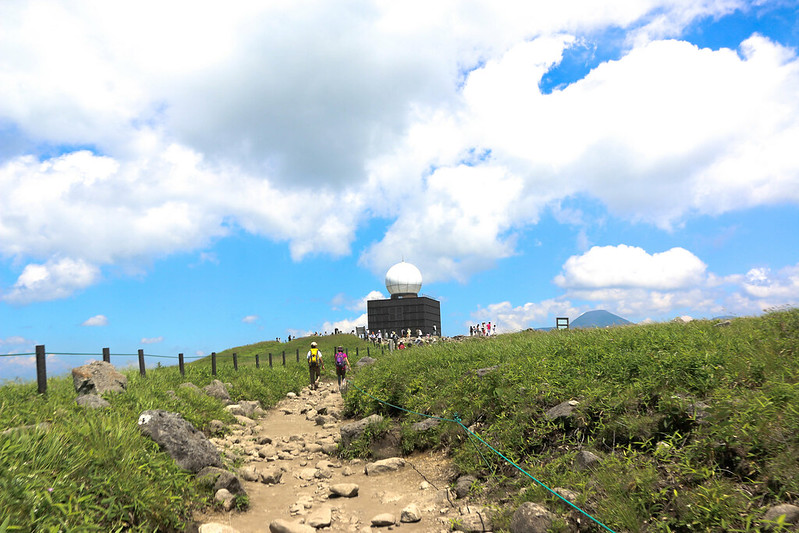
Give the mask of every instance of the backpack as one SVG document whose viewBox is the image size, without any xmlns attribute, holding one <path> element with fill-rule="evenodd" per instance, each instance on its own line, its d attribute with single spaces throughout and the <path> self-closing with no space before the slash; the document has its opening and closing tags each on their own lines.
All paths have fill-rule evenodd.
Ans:
<svg viewBox="0 0 799 533">
<path fill-rule="evenodd" d="M 337 352 L 335 355 L 335 365 L 338 367 L 343 367 L 345 366 L 346 354 L 343 352 Z"/>
<path fill-rule="evenodd" d="M 314 364 L 312 365 L 318 364 L 318 356 L 317 358 L 318 353 L 318 349 L 314 348 L 311 348 L 310 353 L 311 351 L 311 355 L 309 360 L 310 364 Z"/>
</svg>

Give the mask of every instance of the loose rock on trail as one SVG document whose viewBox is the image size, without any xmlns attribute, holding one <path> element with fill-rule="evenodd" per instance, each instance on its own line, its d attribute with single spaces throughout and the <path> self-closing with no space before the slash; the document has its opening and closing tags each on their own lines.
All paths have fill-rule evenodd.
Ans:
<svg viewBox="0 0 799 533">
<path fill-rule="evenodd" d="M 240 416 L 230 435 L 212 441 L 227 457 L 240 457 L 244 460 L 238 471 L 249 497 L 249 510 L 207 513 L 195 517 L 201 532 L 222 531 L 252 532 L 311 531 L 373 532 L 397 529 L 407 532 L 447 532 L 465 515 L 483 511 L 455 500 L 455 495 L 448 487 L 454 470 L 442 452 L 421 453 L 401 459 L 395 458 L 382 461 L 340 460 L 334 455 L 341 437 L 340 426 L 350 421 L 341 421 L 343 401 L 334 383 L 321 383 L 317 390 L 303 389 L 299 395 L 291 393 L 257 421 Z"/>
</svg>

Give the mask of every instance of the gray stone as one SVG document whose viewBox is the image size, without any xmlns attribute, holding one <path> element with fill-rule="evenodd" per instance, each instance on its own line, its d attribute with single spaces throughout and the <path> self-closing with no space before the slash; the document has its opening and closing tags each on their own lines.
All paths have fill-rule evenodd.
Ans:
<svg viewBox="0 0 799 533">
<path fill-rule="evenodd" d="M 208 485 L 212 485 L 212 490 L 215 492 L 223 488 L 235 495 L 242 494 L 246 494 L 240 479 L 233 473 L 222 468 L 212 466 L 208 466 L 199 471 L 196 476 L 197 480 Z"/>
<path fill-rule="evenodd" d="M 601 462 L 600 458 L 591 452 L 587 451 L 580 451 L 575 458 L 575 464 L 578 470 L 589 470 L 595 468 Z"/>
<path fill-rule="evenodd" d="M 354 366 L 357 367 L 361 367 L 370 365 L 375 363 L 376 361 L 377 360 L 368 356 L 363 356 L 365 357 L 360 358 L 358 362 L 356 362 Z"/>
<path fill-rule="evenodd" d="M 763 520 L 775 522 L 782 516 L 785 516 L 784 523 L 793 525 L 799 523 L 799 507 L 791 504 L 780 504 L 770 508 L 766 513 Z"/>
<path fill-rule="evenodd" d="M 400 518 L 400 522 L 405 523 L 413 523 L 421 521 L 422 516 L 418 506 L 414 503 L 409 504 L 409 505 L 402 509 Z"/>
<path fill-rule="evenodd" d="M 269 527 L 270 533 L 315 533 L 316 529 L 308 525 L 302 524 L 298 522 L 290 522 L 286 520 L 278 519 L 270 523 Z"/>
<path fill-rule="evenodd" d="M 404 459 L 397 457 L 393 457 L 367 464 L 365 470 L 366 475 L 380 475 L 389 472 L 393 472 L 398 470 L 406 465 L 406 461 Z"/>
<path fill-rule="evenodd" d="M 545 417 L 550 420 L 554 420 L 571 417 L 575 409 L 579 404 L 579 402 L 575 400 L 567 400 L 550 409 L 545 413 Z"/>
<path fill-rule="evenodd" d="M 216 420 L 214 419 L 209 422 L 208 430 L 211 435 L 215 435 L 223 433 L 227 427 L 222 421 Z"/>
<path fill-rule="evenodd" d="M 107 408 L 111 406 L 109 402 L 100 396 L 95 394 L 85 394 L 79 395 L 76 399 L 76 403 L 84 407 L 96 409 Z"/>
<path fill-rule="evenodd" d="M 256 467 L 252 465 L 248 465 L 243 467 L 239 469 L 239 474 L 244 481 L 252 482 L 256 482 L 260 481 L 260 474 L 256 468 Z"/>
<path fill-rule="evenodd" d="M 234 507 L 235 498 L 233 494 L 226 489 L 222 488 L 216 491 L 214 498 L 216 502 L 221 503 L 225 511 L 229 511 Z"/>
<path fill-rule="evenodd" d="M 227 525 L 222 524 L 213 522 L 211 523 L 203 524 L 198 527 L 198 533 L 239 533 L 239 531 Z"/>
<path fill-rule="evenodd" d="M 428 418 L 424 420 L 413 424 L 412 424 L 411 428 L 413 431 L 422 432 L 432 428 L 437 427 L 440 423 L 440 419 Z"/>
<path fill-rule="evenodd" d="M 330 486 L 330 492 L 331 496 L 338 497 L 344 497 L 349 498 L 357 496 L 359 491 L 359 487 L 357 484 L 349 483 L 341 483 L 339 484 L 335 484 Z"/>
<path fill-rule="evenodd" d="M 384 418 L 378 414 L 374 414 L 359 421 L 342 425 L 340 429 L 341 439 L 344 446 L 346 446 L 361 435 L 367 426 L 372 424 L 381 422 Z"/>
<path fill-rule="evenodd" d="M 224 384 L 220 381 L 215 379 L 208 385 L 203 388 L 203 391 L 209 396 L 213 397 L 222 401 L 226 404 L 230 404 L 230 396 Z"/>
<path fill-rule="evenodd" d="M 555 516 L 544 507 L 538 504 L 530 502 L 524 502 L 514 513 L 511 522 L 510 529 L 511 533 L 546 533 L 551 526 Z"/>
<path fill-rule="evenodd" d="M 107 392 L 125 392 L 127 385 L 127 377 L 117 371 L 110 363 L 103 361 L 92 361 L 91 363 L 73 369 L 72 372 L 74 388 L 79 395 L 88 394 L 103 394 Z"/>
<path fill-rule="evenodd" d="M 320 528 L 329 527 L 332 521 L 332 511 L 330 507 L 325 506 L 315 510 L 306 521 L 307 524 L 315 528 Z"/>
<path fill-rule="evenodd" d="M 371 525 L 374 527 L 381 527 L 392 526 L 396 524 L 396 520 L 393 514 L 389 513 L 382 513 L 375 516 L 371 519 Z"/>
<path fill-rule="evenodd" d="M 280 483 L 283 475 L 283 470 L 279 467 L 272 466 L 266 467 L 257 468 L 260 476 L 260 482 L 266 484 L 276 484 Z"/>
<path fill-rule="evenodd" d="M 201 392 L 201 390 L 198 386 L 193 383 L 189 382 L 185 382 L 185 383 L 180 384 L 178 388 L 185 389 L 189 389 L 195 392 Z"/>
<path fill-rule="evenodd" d="M 459 499 L 463 498 L 468 495 L 474 483 L 477 481 L 475 477 L 467 475 L 459 477 L 455 485 L 455 493 L 457 498 Z"/>
<path fill-rule="evenodd" d="M 141 433 L 151 438 L 167 453 L 173 458 L 180 467 L 195 473 L 207 466 L 222 466 L 221 458 L 219 453 L 212 443 L 190 423 L 176 413 L 170 413 L 163 410 L 147 410 L 140 414 L 138 421 L 138 426 Z"/>
<path fill-rule="evenodd" d="M 479 533 L 492 531 L 493 527 L 490 518 L 487 514 L 480 512 L 472 512 L 460 516 L 454 521 L 453 530 L 474 533 Z"/>
</svg>

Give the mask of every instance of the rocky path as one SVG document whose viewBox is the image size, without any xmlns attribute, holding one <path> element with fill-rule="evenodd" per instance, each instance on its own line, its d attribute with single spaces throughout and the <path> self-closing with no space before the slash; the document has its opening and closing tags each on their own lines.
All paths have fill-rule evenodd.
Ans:
<svg viewBox="0 0 799 533">
<path fill-rule="evenodd" d="M 448 486 L 455 472 L 442 452 L 425 453 L 403 458 L 391 458 L 374 462 L 358 460 L 346 461 L 337 459 L 334 454 L 340 439 L 341 426 L 354 421 L 341 419 L 343 401 L 334 384 L 322 382 L 318 390 L 305 389 L 298 395 L 290 394 L 258 420 L 238 419 L 244 423 L 223 439 L 211 439 L 227 457 L 239 457 L 243 459 L 239 472 L 249 498 L 249 510 L 209 514 L 196 517 L 201 532 L 312 532 L 317 530 L 351 532 L 398 530 L 410 532 L 442 532 L 472 520 L 481 520 L 485 513 L 458 500 Z M 491 528 L 479 527 L 464 530 L 481 531 Z"/>
</svg>

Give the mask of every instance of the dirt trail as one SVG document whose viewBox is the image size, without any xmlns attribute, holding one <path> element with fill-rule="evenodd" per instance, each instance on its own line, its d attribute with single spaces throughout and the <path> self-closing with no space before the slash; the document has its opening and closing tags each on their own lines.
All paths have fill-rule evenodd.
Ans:
<svg viewBox="0 0 799 533">
<path fill-rule="evenodd" d="M 213 513 L 195 517 L 199 523 L 214 522 L 228 525 L 241 533 L 268 532 L 270 523 L 277 519 L 310 525 L 330 531 L 364 532 L 397 529 L 409 532 L 431 532 L 450 531 L 453 520 L 472 510 L 456 499 L 448 486 L 452 473 L 452 466 L 441 452 L 421 453 L 405 458 L 406 465 L 397 470 L 376 475 L 365 475 L 366 460 L 341 460 L 332 455 L 340 438 L 340 426 L 353 420 L 340 420 L 343 402 L 335 383 L 321 383 L 318 390 L 305 389 L 297 396 L 284 398 L 264 416 L 248 426 L 239 426 L 226 439 L 212 439 L 219 449 L 229 456 L 234 454 L 245 455 L 244 463 L 239 470 L 240 477 L 261 480 L 244 482 L 251 507 L 245 512 Z M 356 497 L 332 497 L 330 488 L 334 484 L 354 484 L 359 487 Z M 411 504 L 416 504 L 422 519 L 414 523 L 400 523 L 402 511 Z M 390 513 L 395 519 L 396 525 L 372 528 L 372 518 L 383 513 Z M 263 481 L 283 470 L 280 481 L 272 484 Z M 331 525 L 323 526 L 329 517 Z"/>
</svg>

